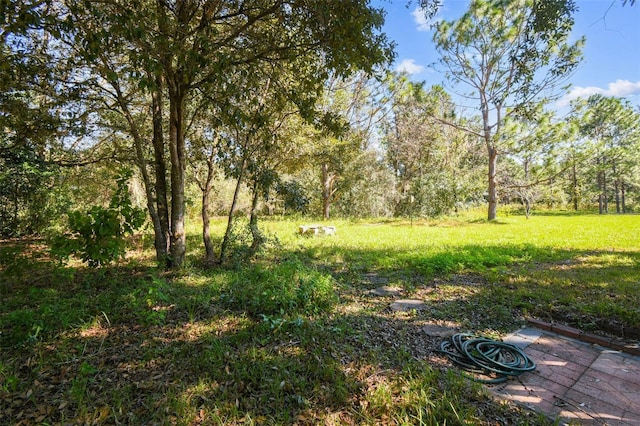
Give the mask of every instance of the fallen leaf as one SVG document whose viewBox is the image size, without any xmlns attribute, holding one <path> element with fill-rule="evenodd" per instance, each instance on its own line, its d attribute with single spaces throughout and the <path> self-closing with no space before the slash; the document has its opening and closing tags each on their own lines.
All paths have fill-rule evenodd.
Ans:
<svg viewBox="0 0 640 426">
<path fill-rule="evenodd" d="M 109 416 L 111 412 L 111 410 L 109 406 L 104 406 L 100 408 L 94 413 L 94 419 L 93 424 L 96 424 L 101 423 L 108 419 Z"/>
</svg>

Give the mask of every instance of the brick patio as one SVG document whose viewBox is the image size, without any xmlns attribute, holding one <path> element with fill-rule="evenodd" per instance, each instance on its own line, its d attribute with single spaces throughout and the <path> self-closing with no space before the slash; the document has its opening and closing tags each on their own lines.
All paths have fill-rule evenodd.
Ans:
<svg viewBox="0 0 640 426">
<path fill-rule="evenodd" d="M 537 369 L 508 382 L 491 388 L 492 392 L 500 398 L 508 399 L 559 420 L 560 424 L 565 423 L 597 425 L 633 425 L 640 426 L 640 357 L 612 350 L 596 345 L 562 336 L 550 331 L 544 331 L 532 328 L 525 328 L 508 336 L 505 341 L 524 349 L 525 353 L 537 364 Z"/>
</svg>

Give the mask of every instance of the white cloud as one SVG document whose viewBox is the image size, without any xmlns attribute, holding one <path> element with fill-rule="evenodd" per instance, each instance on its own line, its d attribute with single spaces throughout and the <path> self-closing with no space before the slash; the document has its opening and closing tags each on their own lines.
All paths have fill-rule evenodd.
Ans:
<svg viewBox="0 0 640 426">
<path fill-rule="evenodd" d="M 622 97 L 630 95 L 640 91 L 640 81 L 635 82 L 631 82 L 627 80 L 618 80 L 615 82 L 609 84 L 609 88 L 606 94 L 610 96 Z"/>
<path fill-rule="evenodd" d="M 429 23 L 426 17 L 426 14 L 424 9 L 418 7 L 411 13 L 417 26 L 418 31 L 429 31 L 431 28 Z"/>
<path fill-rule="evenodd" d="M 404 59 L 395 69 L 400 72 L 405 72 L 411 75 L 420 73 L 425 70 L 425 67 L 421 65 L 415 63 L 415 59 Z"/>
<path fill-rule="evenodd" d="M 577 86 L 571 89 L 571 91 L 559 100 L 556 104 L 560 107 L 568 106 L 571 101 L 580 98 L 586 98 L 595 94 L 600 94 L 606 96 L 623 97 L 637 93 L 640 93 L 640 81 L 635 82 L 631 82 L 627 80 L 616 80 L 615 82 L 609 83 L 607 89 L 592 86 L 586 87 Z"/>
</svg>

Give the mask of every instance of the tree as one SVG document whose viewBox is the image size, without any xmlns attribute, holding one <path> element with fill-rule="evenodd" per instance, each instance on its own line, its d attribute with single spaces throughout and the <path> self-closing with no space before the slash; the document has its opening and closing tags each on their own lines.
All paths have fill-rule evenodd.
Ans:
<svg viewBox="0 0 640 426">
<path fill-rule="evenodd" d="M 41 231 L 55 219 L 66 206 L 68 197 L 59 190 L 66 171 L 61 167 L 79 163 L 70 163 L 66 154 L 74 149 L 64 146 L 66 142 L 85 130 L 85 119 L 76 107 L 77 92 L 59 83 L 66 71 L 59 67 L 59 57 L 53 49 L 55 45 L 53 36 L 48 30 L 53 13 L 50 2 L 11 1 L 0 5 L 0 136 L 0 234 L 6 236 L 17 236 Z"/>
<path fill-rule="evenodd" d="M 311 160 L 319 169 L 322 208 L 322 217 L 329 220 L 331 207 L 348 188 L 347 184 L 354 176 L 345 176 L 353 164 L 369 147 L 372 136 L 384 116 L 387 99 L 382 96 L 385 81 L 366 72 L 360 72 L 349 78 L 344 78 L 337 74 L 332 75 L 325 84 L 322 98 L 318 102 L 317 108 L 324 114 L 321 121 L 316 123 L 312 138 L 313 150 Z"/>
<path fill-rule="evenodd" d="M 88 108 L 99 116 L 98 123 L 103 141 L 109 139 L 118 155 L 136 165 L 141 177 L 146 197 L 146 205 L 154 230 L 154 243 L 157 261 L 168 265 L 170 233 L 167 192 L 164 137 L 162 122 L 162 86 L 158 81 L 150 94 L 131 82 L 128 74 L 130 68 L 126 56 L 117 52 L 125 51 L 127 45 L 116 37 L 106 45 L 102 45 L 98 48 L 93 45 L 78 45 L 69 40 L 68 48 L 73 52 L 70 67 L 88 70 L 86 79 L 80 85 L 88 92 L 85 96 Z M 73 38 L 77 36 L 92 37 L 95 23 L 75 16 Z M 125 140 L 129 139 L 130 143 L 120 143 L 120 139 Z"/>
<path fill-rule="evenodd" d="M 108 46 L 126 47 L 128 59 L 124 70 L 131 86 L 143 89 L 154 96 L 154 118 L 163 116 L 157 110 L 163 103 L 159 96 L 164 94 L 168 107 L 168 117 L 161 127 L 154 122 L 152 138 L 158 161 L 165 142 L 163 132 L 168 131 L 166 142 L 170 160 L 166 166 L 171 182 L 156 192 L 170 191 L 170 209 L 168 213 L 169 251 L 169 267 L 178 267 L 183 263 L 186 247 L 185 220 L 185 173 L 187 154 L 186 114 L 197 92 L 213 94 L 243 90 L 243 79 L 231 78 L 238 74 L 250 80 L 252 66 L 259 67 L 265 64 L 306 60 L 298 70 L 298 78 L 306 90 L 295 94 L 296 101 L 307 116 L 311 116 L 313 101 L 330 69 L 339 75 L 348 75 L 360 68 L 369 70 L 374 66 L 388 61 L 392 56 L 391 46 L 383 34 L 378 33 L 383 21 L 382 10 L 371 8 L 367 2 L 353 0 L 338 2 L 297 0 L 293 1 L 275 0 L 248 3 L 230 0 L 197 2 L 188 0 L 169 2 L 144 0 L 133 2 L 78 2 L 70 0 L 66 4 L 72 12 L 65 22 L 65 28 L 76 42 L 88 48 L 91 53 L 85 59 L 99 65 L 99 55 L 109 55 Z M 87 21 L 92 31 L 74 32 L 76 21 Z M 162 185 L 161 179 L 156 179 L 157 185 Z"/>
<path fill-rule="evenodd" d="M 513 117 L 527 117 L 539 101 L 553 97 L 558 87 L 575 68 L 581 58 L 582 38 L 571 45 L 568 41 L 573 22 L 571 15 L 576 5 L 570 0 L 537 1 L 531 0 L 507 0 L 501 1 L 473 0 L 467 12 L 458 21 L 437 23 L 434 40 L 447 76 L 455 84 L 466 85 L 473 89 L 469 96 L 477 102 L 481 115 L 482 129 L 470 130 L 484 141 L 487 154 L 488 220 L 496 219 L 498 202 L 497 181 L 497 161 L 503 147 L 502 127 L 506 118 Z"/>
<path fill-rule="evenodd" d="M 367 218 L 378 217 L 392 217 L 397 200 L 396 181 L 392 171 L 388 166 L 382 153 L 377 150 L 370 148 L 358 153 L 357 157 L 348 164 L 342 175 L 342 192 L 340 197 L 334 205 L 334 211 L 343 216 Z"/>
<path fill-rule="evenodd" d="M 414 83 L 401 75 L 392 77 L 389 82 L 390 112 L 385 123 L 383 143 L 386 149 L 387 161 L 397 179 L 397 192 L 402 195 L 397 201 L 395 212 L 399 215 L 418 215 L 433 216 L 454 211 L 460 203 L 473 199 L 479 189 L 475 183 L 478 177 L 477 156 L 479 146 L 476 139 L 453 126 L 463 125 L 464 119 L 456 117 L 455 106 L 451 98 L 440 85 L 426 89 L 423 84 Z M 446 117 L 449 125 L 445 124 L 433 117 Z"/>
<path fill-rule="evenodd" d="M 296 144 L 289 140 L 283 139 L 283 129 L 287 129 L 287 122 L 299 112 L 289 93 L 294 91 L 298 82 L 292 64 L 285 66 L 276 64 L 256 70 L 257 76 L 262 76 L 246 83 L 248 90 L 227 99 L 219 113 L 227 135 L 225 139 L 226 149 L 221 151 L 220 164 L 224 166 L 227 176 L 236 178 L 236 186 L 228 217 L 227 226 L 220 251 L 220 262 L 225 261 L 233 227 L 235 208 L 241 186 L 247 181 L 252 193 L 249 227 L 253 240 L 250 252 L 255 253 L 264 240 L 258 228 L 258 204 L 261 195 L 267 195 L 278 179 L 279 169 L 286 163 L 295 162 Z"/>
<path fill-rule="evenodd" d="M 609 212 L 609 203 L 612 198 L 615 203 L 617 213 L 624 213 L 627 209 L 627 196 L 630 189 L 638 186 L 638 179 L 635 172 L 638 162 L 637 154 L 640 150 L 640 113 L 623 99 L 595 94 L 586 99 L 579 99 L 573 103 L 574 115 L 578 122 L 580 134 L 584 138 L 591 156 L 593 166 L 592 170 L 596 183 L 599 214 Z"/>
<path fill-rule="evenodd" d="M 210 216 L 209 212 L 212 193 L 214 192 L 213 184 L 215 179 L 221 172 L 217 159 L 221 142 L 221 136 L 216 125 L 208 126 L 207 119 L 211 116 L 205 113 L 199 118 L 203 123 L 194 131 L 190 134 L 191 146 L 189 160 L 191 166 L 193 178 L 197 184 L 202 194 L 201 199 L 202 236 L 205 249 L 205 263 L 210 264 L 215 263 L 215 251 L 210 232 Z"/>
<path fill-rule="evenodd" d="M 551 189 L 553 182 L 565 172 L 568 166 L 558 161 L 560 151 L 573 137 L 572 126 L 563 120 L 557 120 L 554 113 L 543 109 L 543 105 L 538 105 L 538 111 L 532 111 L 529 119 L 504 120 L 503 133 L 505 141 L 503 149 L 505 163 L 499 178 L 500 185 L 505 188 L 505 195 L 515 197 L 523 204 L 527 219 L 534 204 L 544 196 L 545 184 L 547 189 Z M 559 191 L 547 191 L 547 198 L 548 204 L 552 204 L 556 201 L 554 197 Z"/>
</svg>

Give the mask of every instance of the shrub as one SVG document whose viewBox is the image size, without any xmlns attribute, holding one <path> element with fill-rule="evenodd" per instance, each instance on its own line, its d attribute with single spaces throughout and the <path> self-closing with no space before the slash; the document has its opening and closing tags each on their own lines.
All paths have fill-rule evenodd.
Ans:
<svg viewBox="0 0 640 426">
<path fill-rule="evenodd" d="M 70 212 L 68 216 L 69 233 L 55 235 L 51 243 L 51 250 L 53 255 L 62 261 L 66 260 L 72 255 L 76 255 L 92 267 L 108 264 L 124 256 L 126 251 L 126 237 L 130 235 L 144 223 L 145 217 L 145 211 L 133 206 L 128 192 L 127 181 L 132 174 L 124 170 L 117 178 L 117 187 L 108 207 L 94 205 L 85 211 L 77 210 Z"/>
</svg>

